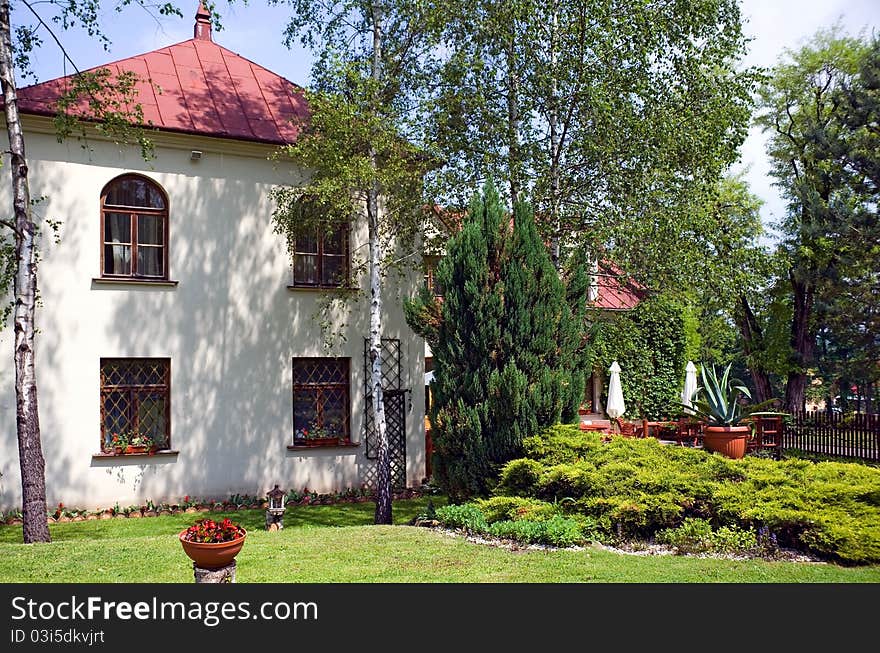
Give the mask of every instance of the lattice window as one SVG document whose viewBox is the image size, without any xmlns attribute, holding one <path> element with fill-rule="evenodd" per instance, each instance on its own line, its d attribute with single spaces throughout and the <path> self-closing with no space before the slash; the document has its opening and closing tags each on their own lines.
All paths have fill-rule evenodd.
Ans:
<svg viewBox="0 0 880 653">
<path fill-rule="evenodd" d="M 166 358 L 102 358 L 100 362 L 101 368 L 101 450 L 108 453 L 122 453 L 113 446 L 138 445 L 160 449 L 170 449 L 170 360 Z"/>
<path fill-rule="evenodd" d="M 164 192 L 153 182 L 138 175 L 123 175 L 110 182 L 103 191 L 101 201 L 101 273 L 103 277 L 127 277 L 149 279 L 167 279 L 168 221 L 168 210 Z"/>
<path fill-rule="evenodd" d="M 294 445 L 330 445 L 350 442 L 350 366 L 348 358 L 293 358 L 293 399 Z"/>
</svg>

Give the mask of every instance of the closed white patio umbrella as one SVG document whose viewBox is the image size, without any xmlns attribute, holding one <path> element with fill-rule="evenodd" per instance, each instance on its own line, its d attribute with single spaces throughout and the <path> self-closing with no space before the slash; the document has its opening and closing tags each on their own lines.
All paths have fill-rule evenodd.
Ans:
<svg viewBox="0 0 880 653">
<path fill-rule="evenodd" d="M 695 365 L 692 361 L 688 361 L 686 368 L 686 375 L 681 397 L 683 404 L 689 407 L 693 407 L 692 399 L 693 395 L 697 388 L 697 380 L 696 373 L 697 369 Z M 686 409 L 685 412 L 691 412 Z"/>
<path fill-rule="evenodd" d="M 621 368 L 615 360 L 609 369 L 610 375 L 606 412 L 611 419 L 615 419 L 623 415 L 626 409 L 623 396 L 620 375 Z"/>
</svg>

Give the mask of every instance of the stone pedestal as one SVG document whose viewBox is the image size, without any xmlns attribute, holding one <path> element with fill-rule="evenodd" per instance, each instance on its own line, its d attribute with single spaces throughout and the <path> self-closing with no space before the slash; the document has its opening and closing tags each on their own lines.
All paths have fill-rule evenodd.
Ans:
<svg viewBox="0 0 880 653">
<path fill-rule="evenodd" d="M 215 569 L 209 569 L 200 567 L 193 563 L 194 577 L 195 583 L 235 583 L 236 562 L 233 560 L 231 563 L 223 567 Z"/>
</svg>

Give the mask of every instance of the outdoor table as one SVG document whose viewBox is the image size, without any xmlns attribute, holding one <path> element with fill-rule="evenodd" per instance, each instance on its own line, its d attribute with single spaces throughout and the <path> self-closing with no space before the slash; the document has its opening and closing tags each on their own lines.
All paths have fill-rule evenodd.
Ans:
<svg viewBox="0 0 880 653">
<path fill-rule="evenodd" d="M 643 433 L 645 437 L 654 437 L 661 440 L 660 435 L 667 435 L 674 439 L 677 428 L 677 422 L 673 421 L 653 421 L 643 420 Z"/>
<path fill-rule="evenodd" d="M 595 431 L 608 432 L 611 428 L 610 420 L 582 420 L 579 425 L 580 430 L 589 431 Z"/>
</svg>

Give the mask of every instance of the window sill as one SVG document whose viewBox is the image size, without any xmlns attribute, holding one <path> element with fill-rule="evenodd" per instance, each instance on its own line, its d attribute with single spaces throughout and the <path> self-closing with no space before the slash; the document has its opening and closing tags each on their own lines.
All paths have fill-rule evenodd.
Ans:
<svg viewBox="0 0 880 653">
<path fill-rule="evenodd" d="M 311 286 L 288 284 L 286 288 L 290 291 L 323 292 L 331 292 L 335 291 L 340 292 L 350 292 L 359 290 L 359 288 L 352 286 Z"/>
<path fill-rule="evenodd" d="M 170 287 L 176 287 L 180 281 L 172 280 L 149 279 L 133 278 L 93 278 L 91 283 L 102 285 L 126 285 L 147 286 Z"/>
<path fill-rule="evenodd" d="M 180 452 L 177 450 L 161 450 L 152 453 L 144 452 L 120 453 L 121 454 L 103 452 L 92 454 L 92 459 L 120 459 L 147 458 L 168 457 L 177 456 Z"/>
<path fill-rule="evenodd" d="M 304 451 L 315 450 L 356 448 L 360 447 L 360 442 L 346 442 L 344 443 L 325 444 L 317 445 L 298 445 L 300 444 L 287 445 L 287 450 L 292 451 Z"/>
</svg>

